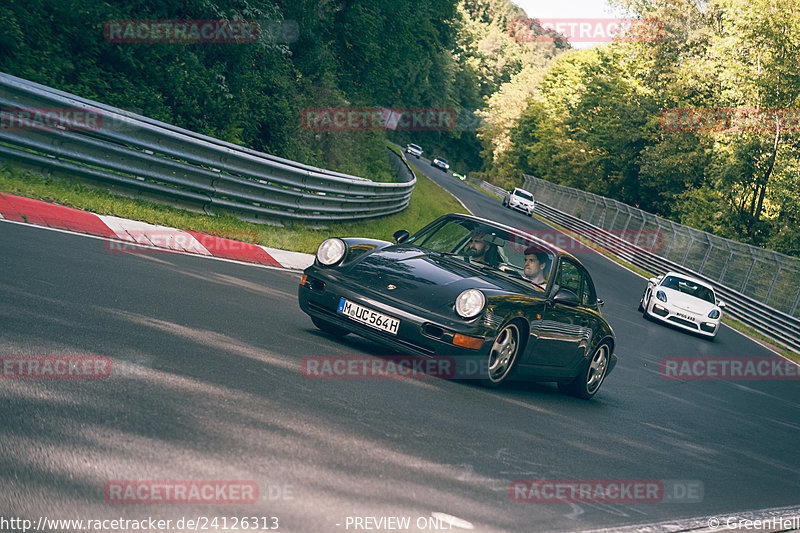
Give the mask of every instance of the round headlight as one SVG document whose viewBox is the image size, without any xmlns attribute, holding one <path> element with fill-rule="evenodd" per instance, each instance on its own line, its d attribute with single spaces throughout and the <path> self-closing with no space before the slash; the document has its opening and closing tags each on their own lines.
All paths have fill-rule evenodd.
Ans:
<svg viewBox="0 0 800 533">
<path fill-rule="evenodd" d="M 476 289 L 467 289 L 458 296 L 455 303 L 455 309 L 459 316 L 467 319 L 475 317 L 483 310 L 485 303 L 485 297 L 483 293 Z"/>
<path fill-rule="evenodd" d="M 328 238 L 319 245 L 317 252 L 317 259 L 322 265 L 329 266 L 336 264 L 343 258 L 346 251 L 346 245 L 341 239 L 335 238 Z"/>
<path fill-rule="evenodd" d="M 708 314 L 708 318 L 713 319 L 717 319 L 719 318 L 721 313 L 720 312 L 718 309 L 714 309 Z"/>
<path fill-rule="evenodd" d="M 665 293 L 663 291 L 659 290 L 658 292 L 657 290 L 656 297 L 657 299 L 663 302 L 667 302 L 667 298 Z"/>
</svg>

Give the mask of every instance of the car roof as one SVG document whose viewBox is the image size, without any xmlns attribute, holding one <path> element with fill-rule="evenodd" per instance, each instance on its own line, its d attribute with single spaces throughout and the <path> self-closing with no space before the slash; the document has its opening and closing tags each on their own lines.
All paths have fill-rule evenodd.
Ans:
<svg viewBox="0 0 800 533">
<path fill-rule="evenodd" d="M 461 218 L 475 221 L 507 231 L 523 235 L 533 241 L 534 241 L 544 249 L 560 256 L 565 256 L 570 258 L 582 265 L 582 263 L 574 255 L 542 239 L 525 230 L 511 226 L 492 220 L 471 215 L 456 213 L 445 215 L 442 218 L 450 217 L 455 218 Z"/>
</svg>

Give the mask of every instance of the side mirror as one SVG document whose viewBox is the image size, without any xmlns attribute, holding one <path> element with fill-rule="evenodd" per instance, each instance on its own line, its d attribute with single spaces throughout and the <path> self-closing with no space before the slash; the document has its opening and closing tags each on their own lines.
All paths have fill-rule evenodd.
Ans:
<svg viewBox="0 0 800 533">
<path fill-rule="evenodd" d="M 564 288 L 560 288 L 554 296 L 552 300 L 554 304 L 558 303 L 571 306 L 578 306 L 580 303 L 580 299 L 575 293 L 568 289 Z"/>
<path fill-rule="evenodd" d="M 393 237 L 396 243 L 399 244 L 404 242 L 409 238 L 410 234 L 407 230 L 397 230 L 393 235 Z"/>
<path fill-rule="evenodd" d="M 650 278 L 648 280 L 651 284 L 656 285 L 658 284 L 658 278 L 654 277 Z"/>
<path fill-rule="evenodd" d="M 723 302 L 718 300 L 717 302 L 717 306 L 721 309 L 724 309 L 727 305 Z"/>
<path fill-rule="evenodd" d="M 602 308 L 604 305 L 604 300 L 603 300 L 599 298 L 598 297 L 597 302 L 598 308 Z"/>
</svg>

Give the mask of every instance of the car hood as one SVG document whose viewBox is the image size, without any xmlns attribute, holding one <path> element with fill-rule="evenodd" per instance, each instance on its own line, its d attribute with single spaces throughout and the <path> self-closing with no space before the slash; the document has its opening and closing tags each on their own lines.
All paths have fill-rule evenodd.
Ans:
<svg viewBox="0 0 800 533">
<path fill-rule="evenodd" d="M 667 303 L 672 306 L 694 313 L 700 314 L 707 316 L 710 311 L 718 307 L 714 304 L 700 299 L 677 290 L 660 286 L 659 289 L 663 291 L 667 297 Z"/>
<path fill-rule="evenodd" d="M 406 302 L 411 305 L 441 311 L 451 309 L 458 294 L 467 289 L 474 288 L 483 290 L 490 296 L 499 292 L 507 293 L 528 294 L 525 280 L 513 281 L 491 269 L 472 264 L 457 256 L 449 256 L 408 246 L 394 245 L 374 252 L 345 268 L 348 277 L 367 289 L 379 293 L 389 299 Z"/>
</svg>

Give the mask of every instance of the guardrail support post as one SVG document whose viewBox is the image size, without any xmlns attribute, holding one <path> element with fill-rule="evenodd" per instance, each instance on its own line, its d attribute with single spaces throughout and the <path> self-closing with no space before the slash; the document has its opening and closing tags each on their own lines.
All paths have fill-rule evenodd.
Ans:
<svg viewBox="0 0 800 533">
<path fill-rule="evenodd" d="M 798 294 L 793 305 L 790 315 L 795 316 L 796 310 L 797 312 L 798 305 L 800 305 L 800 290 L 798 290 Z"/>
<path fill-rule="evenodd" d="M 753 257 L 753 260 L 742 284 L 742 286 L 740 292 L 745 293 L 745 289 L 749 281 L 749 279 L 755 266 L 757 259 L 756 257 Z"/>
<path fill-rule="evenodd" d="M 768 305 L 769 300 L 773 291 L 775 285 L 777 281 L 778 276 L 782 268 L 782 263 L 778 260 L 778 268 L 773 278 L 772 282 L 765 298 L 764 303 Z"/>
</svg>

